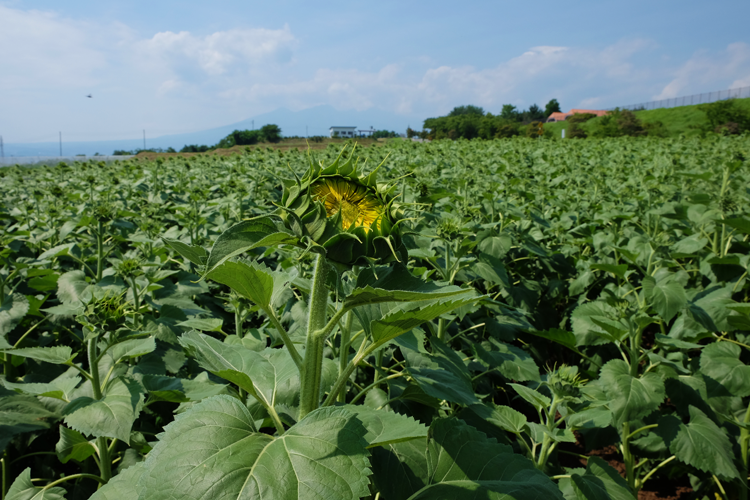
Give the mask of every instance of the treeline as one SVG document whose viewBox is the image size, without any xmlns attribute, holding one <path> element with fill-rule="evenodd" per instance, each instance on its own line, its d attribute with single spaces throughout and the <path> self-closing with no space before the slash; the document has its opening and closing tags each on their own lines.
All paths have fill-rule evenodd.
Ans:
<svg viewBox="0 0 750 500">
<path fill-rule="evenodd" d="M 667 137 L 669 133 L 667 128 L 662 121 L 653 121 L 645 122 L 639 119 L 635 112 L 618 108 L 597 119 L 593 114 L 584 113 L 572 115 L 566 121 L 566 137 L 571 139 L 588 137 L 599 138 L 630 136 L 634 137 L 647 136 Z M 738 106 L 733 99 L 698 105 L 698 109 L 706 114 L 706 121 L 703 125 L 693 124 L 690 128 L 697 129 L 701 134 L 714 133 L 726 135 L 737 135 L 746 132 L 750 132 L 750 113 Z"/>
<path fill-rule="evenodd" d="M 183 153 L 200 153 L 220 149 L 230 148 L 237 145 L 252 145 L 265 142 L 270 143 L 277 143 L 282 140 L 281 129 L 278 125 L 272 124 L 268 124 L 256 130 L 235 130 L 222 139 L 216 144 L 212 146 L 204 145 L 186 145 L 178 152 Z M 132 151 L 120 150 L 115 150 L 113 155 L 133 155 L 143 152 L 168 153 L 178 153 L 174 148 L 170 147 L 165 150 L 161 148 L 137 149 Z"/>
<path fill-rule="evenodd" d="M 499 114 L 488 113 L 481 107 L 469 105 L 455 107 L 447 116 L 425 119 L 421 133 L 407 128 L 407 137 L 419 137 L 433 140 L 438 139 L 467 139 L 480 138 L 487 139 L 512 137 L 524 134 L 530 136 L 537 136 L 543 132 L 539 124 L 543 123 L 551 113 L 560 111 L 560 105 L 557 99 L 551 99 L 543 109 L 534 103 L 526 110 L 522 110 L 511 104 L 504 104 Z"/>
</svg>

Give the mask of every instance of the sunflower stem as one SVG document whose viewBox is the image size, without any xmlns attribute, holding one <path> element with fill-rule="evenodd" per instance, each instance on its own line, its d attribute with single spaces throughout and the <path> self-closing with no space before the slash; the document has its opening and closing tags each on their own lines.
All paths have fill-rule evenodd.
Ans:
<svg viewBox="0 0 750 500">
<path fill-rule="evenodd" d="M 300 411 L 299 418 L 301 419 L 319 406 L 320 390 L 322 374 L 323 352 L 325 340 L 326 319 L 329 291 L 326 284 L 329 266 L 323 255 L 318 254 L 316 261 L 311 290 L 309 306 L 308 328 L 306 342 L 306 347 L 301 378 Z"/>
</svg>

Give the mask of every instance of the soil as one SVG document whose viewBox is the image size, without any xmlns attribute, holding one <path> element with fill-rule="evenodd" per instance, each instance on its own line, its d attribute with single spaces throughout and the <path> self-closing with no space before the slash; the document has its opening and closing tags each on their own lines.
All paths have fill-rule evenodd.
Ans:
<svg viewBox="0 0 750 500">
<path fill-rule="evenodd" d="M 648 480 L 638 494 L 638 500 L 688 500 L 693 498 L 693 490 L 687 476 L 678 480 L 659 477 L 658 473 Z M 595 450 L 587 451 L 581 434 L 573 431 L 577 439 L 576 443 L 566 443 L 561 449 L 568 452 L 589 456 L 596 456 L 604 460 L 625 478 L 626 469 L 619 449 L 614 445 Z M 586 460 L 567 454 L 560 454 L 558 458 L 561 466 L 571 468 L 586 466 Z"/>
</svg>

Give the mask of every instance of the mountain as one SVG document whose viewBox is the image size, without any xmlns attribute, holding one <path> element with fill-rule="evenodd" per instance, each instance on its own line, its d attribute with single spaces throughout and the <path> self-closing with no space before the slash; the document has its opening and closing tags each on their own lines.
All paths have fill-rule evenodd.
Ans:
<svg viewBox="0 0 750 500">
<path fill-rule="evenodd" d="M 177 150 L 188 144 L 213 145 L 234 130 L 240 130 L 258 128 L 266 124 L 275 124 L 280 127 L 284 136 L 305 136 L 328 135 L 329 126 L 355 126 L 359 129 L 393 130 L 399 133 L 405 133 L 407 126 L 420 130 L 425 117 L 414 115 L 402 115 L 374 109 L 363 111 L 340 111 L 329 105 L 322 105 L 295 112 L 282 108 L 271 112 L 258 115 L 233 124 L 206 130 L 174 135 L 169 135 L 146 139 L 147 148 L 173 148 Z M 132 150 L 143 147 L 143 139 L 124 140 L 63 142 L 63 155 L 77 155 L 112 154 L 114 150 Z M 41 142 L 37 143 L 5 143 L 4 150 L 6 160 L 13 156 L 58 156 L 60 147 L 58 142 Z"/>
</svg>

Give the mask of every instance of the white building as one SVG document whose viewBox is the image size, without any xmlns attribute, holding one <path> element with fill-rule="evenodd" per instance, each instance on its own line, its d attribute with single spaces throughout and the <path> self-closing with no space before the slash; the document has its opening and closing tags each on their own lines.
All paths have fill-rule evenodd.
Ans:
<svg viewBox="0 0 750 500">
<path fill-rule="evenodd" d="M 351 138 L 355 137 L 356 133 L 356 126 L 333 126 L 329 128 L 330 137 L 333 138 L 334 136 L 344 138 Z"/>
</svg>

